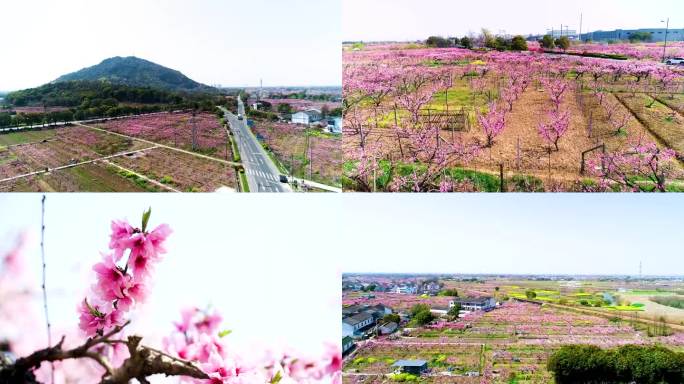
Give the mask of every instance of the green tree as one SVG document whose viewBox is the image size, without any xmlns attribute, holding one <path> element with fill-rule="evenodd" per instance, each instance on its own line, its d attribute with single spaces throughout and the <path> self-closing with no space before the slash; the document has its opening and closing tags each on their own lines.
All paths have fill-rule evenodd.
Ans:
<svg viewBox="0 0 684 384">
<path fill-rule="evenodd" d="M 550 35 L 545 35 L 540 42 L 541 46 L 546 49 L 552 49 L 555 47 L 555 43 L 553 37 Z"/>
<path fill-rule="evenodd" d="M 511 48 L 511 42 L 504 37 L 502 36 L 497 36 L 495 39 L 495 44 L 494 48 L 500 51 L 504 51 L 512 49 Z"/>
<path fill-rule="evenodd" d="M 425 325 L 429 323 L 434 320 L 434 315 L 430 312 L 429 308 L 428 310 L 419 312 L 413 317 L 413 320 L 419 325 Z"/>
<path fill-rule="evenodd" d="M 570 41 L 568 37 L 567 36 L 563 36 L 556 40 L 555 44 L 564 51 L 566 51 L 570 46 Z"/>
<path fill-rule="evenodd" d="M 536 292 L 533 290 L 527 290 L 525 293 L 527 298 L 531 300 L 536 298 L 537 296 Z"/>
<path fill-rule="evenodd" d="M 650 42 L 652 39 L 652 33 L 650 32 L 643 32 L 640 31 L 630 34 L 629 39 L 631 43 L 642 42 Z"/>
<path fill-rule="evenodd" d="M 451 317 L 453 318 L 457 318 L 461 309 L 461 304 L 459 303 L 455 303 L 453 307 L 450 308 L 447 314 Z"/>
<path fill-rule="evenodd" d="M 486 29 L 482 29 L 481 33 L 481 37 L 480 37 L 484 46 L 488 48 L 497 49 L 496 40 L 494 36 L 490 31 Z"/>
<path fill-rule="evenodd" d="M 460 45 L 467 49 L 472 49 L 473 47 L 473 41 L 469 37 L 465 36 L 464 37 L 460 39 Z"/>
<path fill-rule="evenodd" d="M 279 113 L 286 114 L 291 114 L 293 111 L 291 105 L 287 103 L 283 103 L 278 105 L 277 110 Z"/>
<path fill-rule="evenodd" d="M 450 46 L 451 46 L 451 44 L 449 40 L 442 37 L 436 36 L 431 36 L 426 40 L 426 44 L 428 47 L 437 48 L 446 48 Z"/>
<path fill-rule="evenodd" d="M 425 325 L 434 320 L 434 317 L 430 310 L 429 305 L 425 304 L 417 304 L 412 307 L 410 311 L 413 323 L 419 326 Z"/>
<path fill-rule="evenodd" d="M 457 289 L 448 289 L 441 291 L 439 294 L 440 296 L 459 297 Z"/>
<path fill-rule="evenodd" d="M 393 322 L 399 324 L 401 320 L 399 315 L 397 314 L 391 313 L 393 314 L 388 314 L 383 317 L 380 321 L 381 324 L 385 324 Z"/>
<path fill-rule="evenodd" d="M 426 311 L 430 312 L 430 306 L 426 304 L 416 304 L 411 307 L 410 313 L 412 317 L 416 316 L 418 313 Z"/>
<path fill-rule="evenodd" d="M 513 37 L 513 38 L 511 42 L 511 50 L 516 51 L 527 51 L 528 49 L 527 42 L 523 36 L 518 35 L 518 36 Z"/>
<path fill-rule="evenodd" d="M 6 127 L 11 126 L 12 122 L 12 118 L 10 114 L 8 113 L 0 113 L 0 127 Z"/>
</svg>

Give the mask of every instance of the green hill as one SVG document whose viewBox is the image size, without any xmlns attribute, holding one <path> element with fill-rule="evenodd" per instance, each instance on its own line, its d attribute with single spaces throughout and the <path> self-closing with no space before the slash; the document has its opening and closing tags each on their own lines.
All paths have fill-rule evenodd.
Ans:
<svg viewBox="0 0 684 384">
<path fill-rule="evenodd" d="M 59 77 L 55 83 L 79 80 L 84 81 L 103 81 L 137 87 L 148 87 L 179 91 L 211 91 L 216 89 L 197 82 L 187 77 L 180 72 L 136 57 L 115 57 L 107 59 L 96 65 Z"/>
</svg>

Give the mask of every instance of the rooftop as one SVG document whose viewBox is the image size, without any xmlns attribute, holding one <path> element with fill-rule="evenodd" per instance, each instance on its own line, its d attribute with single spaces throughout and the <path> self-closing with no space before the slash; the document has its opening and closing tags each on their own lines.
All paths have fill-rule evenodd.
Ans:
<svg viewBox="0 0 684 384">
<path fill-rule="evenodd" d="M 396 362 L 391 366 L 402 367 L 408 367 L 406 366 L 415 367 L 421 367 L 427 364 L 427 361 L 423 360 L 400 360 Z"/>
<path fill-rule="evenodd" d="M 365 321 L 369 319 L 372 319 L 372 315 L 371 315 L 367 313 L 360 313 L 355 315 L 347 317 L 343 319 L 343 322 L 351 325 L 355 325 Z"/>
<path fill-rule="evenodd" d="M 480 297 L 474 298 L 454 298 L 454 302 L 463 303 L 464 303 L 486 304 L 490 299 L 491 301 L 492 297 Z"/>
</svg>

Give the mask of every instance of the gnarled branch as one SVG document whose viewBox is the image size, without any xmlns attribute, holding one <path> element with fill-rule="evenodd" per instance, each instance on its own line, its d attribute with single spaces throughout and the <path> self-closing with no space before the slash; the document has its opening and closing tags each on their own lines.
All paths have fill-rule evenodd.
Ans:
<svg viewBox="0 0 684 384">
<path fill-rule="evenodd" d="M 121 326 L 118 326 L 101 336 L 88 339 L 83 345 L 70 350 L 63 350 L 64 337 L 54 346 L 39 350 L 26 357 L 20 358 L 13 363 L 0 357 L 0 383 L 15 384 L 22 384 L 34 382 L 33 370 L 38 368 L 44 362 L 60 361 L 70 359 L 86 358 L 94 360 L 106 370 L 100 384 L 126 384 L 132 379 L 136 379 L 142 383 L 146 382 L 145 377 L 156 374 L 164 374 L 168 376 L 187 376 L 200 379 L 208 379 L 207 375 L 193 363 L 177 358 L 155 349 L 140 345 L 141 336 L 130 336 L 125 340 L 115 340 L 109 339 L 122 331 L 128 322 Z M 114 343 L 124 343 L 128 348 L 130 355 L 119 368 L 113 368 L 105 356 L 90 350 L 93 346 Z"/>
</svg>

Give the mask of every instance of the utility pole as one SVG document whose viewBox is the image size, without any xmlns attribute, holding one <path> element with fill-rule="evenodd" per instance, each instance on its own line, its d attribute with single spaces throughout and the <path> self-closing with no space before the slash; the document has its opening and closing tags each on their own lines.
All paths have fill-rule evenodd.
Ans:
<svg viewBox="0 0 684 384">
<path fill-rule="evenodd" d="M 197 150 L 197 144 L 196 133 L 197 135 L 196 128 L 196 123 L 195 118 L 196 112 L 194 109 L 191 117 L 192 131 L 192 148 L 193 150 Z"/>
<path fill-rule="evenodd" d="M 307 136 L 308 145 L 309 153 L 309 180 L 313 180 L 312 177 L 312 161 L 313 163 L 312 154 L 312 143 L 310 139 L 310 136 Z"/>
<path fill-rule="evenodd" d="M 581 42 L 582 40 L 582 35 L 583 19 L 583 15 L 581 12 L 580 19 L 580 24 L 578 40 Z"/>
<path fill-rule="evenodd" d="M 668 16 L 666 23 L 666 27 L 664 44 L 663 53 L 663 60 L 661 61 L 665 62 L 666 58 L 666 52 L 668 35 L 669 27 L 669 18 Z M 662 21 L 660 22 L 664 22 L 666 21 Z"/>
</svg>

